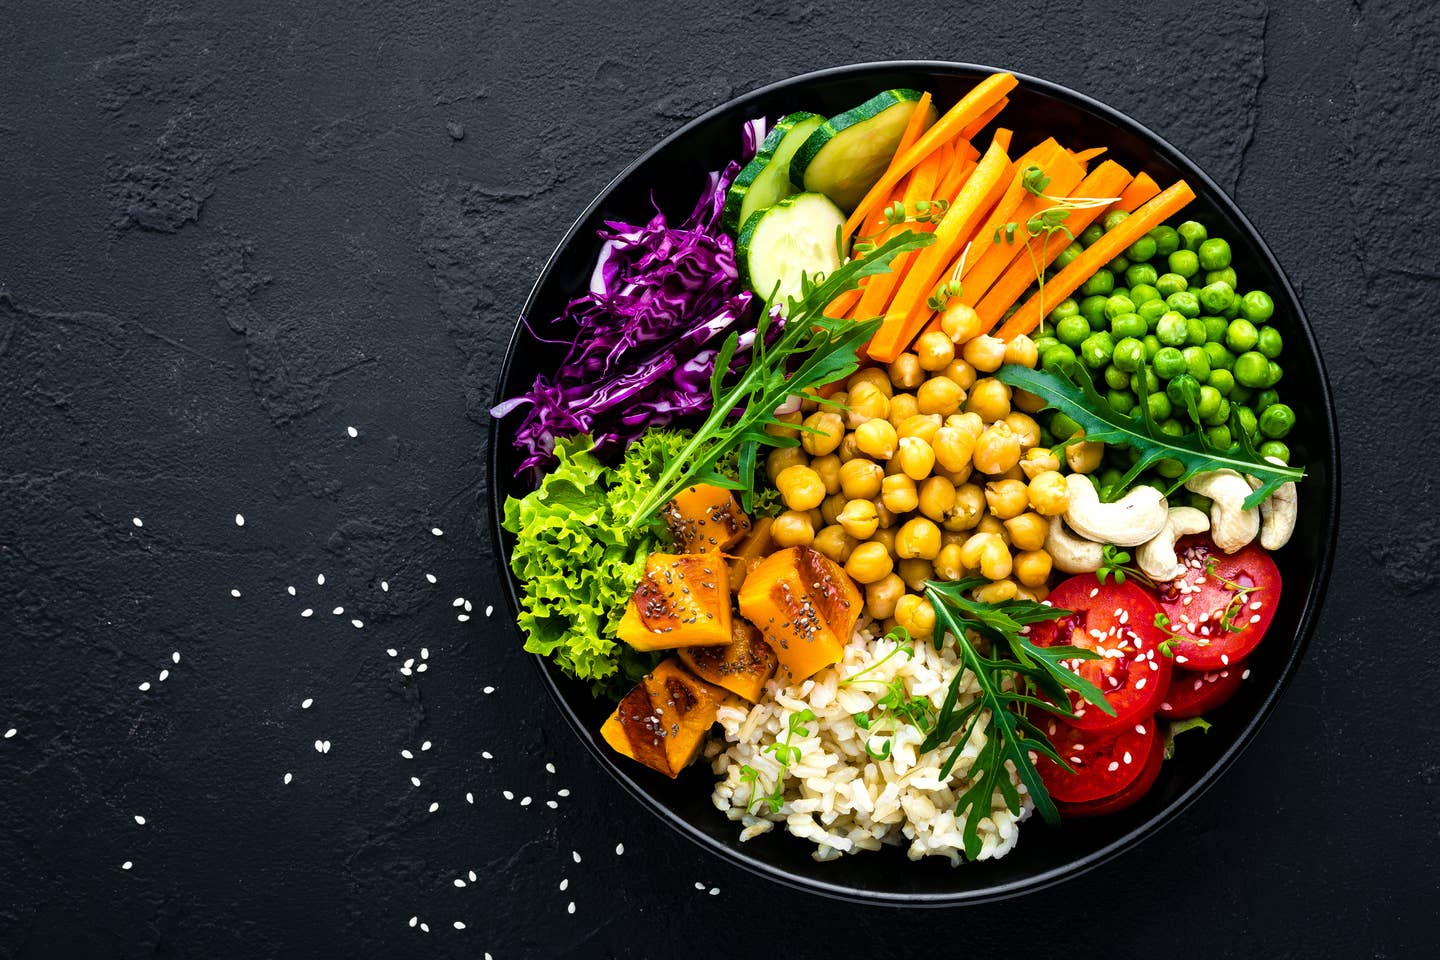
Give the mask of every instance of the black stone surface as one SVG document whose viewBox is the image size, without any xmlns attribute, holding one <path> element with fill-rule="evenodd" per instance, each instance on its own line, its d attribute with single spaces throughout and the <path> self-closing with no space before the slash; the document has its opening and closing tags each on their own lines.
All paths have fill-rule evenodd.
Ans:
<svg viewBox="0 0 1440 960">
<path fill-rule="evenodd" d="M 0 647 L 5 653 L 0 738 L 0 957 L 912 956 L 921 954 L 1222 957 L 1434 957 L 1440 791 L 1430 614 L 1440 576 L 1432 407 L 1440 384 L 1432 200 L 1440 181 L 1440 7 L 1405 2 L 1139 5 L 1106 2 L 850 5 L 352 3 L 323 10 L 268 0 L 198 10 L 179 3 L 0 4 Z M 849 907 L 786 892 L 719 863 L 662 828 L 603 777 L 560 724 L 508 624 L 483 612 L 501 595 L 483 513 L 485 408 L 513 317 L 540 263 L 583 205 L 630 158 L 689 118 L 747 88 L 823 65 L 896 57 L 983 61 L 1053 78 L 1129 112 L 1185 150 L 1236 195 L 1302 291 L 1339 395 L 1345 469 L 1343 537 L 1322 628 L 1280 709 L 1238 765 L 1175 825 L 1100 872 L 1020 902 L 925 914 Z M 428 671 L 403 677 L 397 667 L 426 648 Z"/>
</svg>

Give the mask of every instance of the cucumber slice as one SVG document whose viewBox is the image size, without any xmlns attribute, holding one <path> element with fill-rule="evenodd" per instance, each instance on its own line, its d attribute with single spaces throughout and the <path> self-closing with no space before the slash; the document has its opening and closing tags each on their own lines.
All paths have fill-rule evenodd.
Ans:
<svg viewBox="0 0 1440 960">
<path fill-rule="evenodd" d="M 791 160 L 789 174 L 794 185 L 807 191 L 823 193 L 848 213 L 853 210 L 886 169 L 921 95 L 917 90 L 896 89 L 883 92 L 861 105 L 827 120 L 802 144 Z M 937 116 L 931 107 L 931 124 Z"/>
<path fill-rule="evenodd" d="M 821 116 L 803 111 L 787 115 L 778 121 L 758 148 L 755 156 L 738 174 L 727 192 L 722 221 L 724 228 L 732 233 L 737 232 L 751 215 L 797 191 L 791 186 L 788 176 L 790 160 L 795 152 L 824 120 Z"/>
<path fill-rule="evenodd" d="M 843 227 L 845 216 L 829 198 L 819 193 L 797 193 L 753 214 L 743 225 L 737 241 L 738 260 L 746 283 L 762 297 L 769 297 L 778 290 L 778 303 L 800 294 L 802 275 L 830 274 L 841 265 L 836 236 Z"/>
</svg>

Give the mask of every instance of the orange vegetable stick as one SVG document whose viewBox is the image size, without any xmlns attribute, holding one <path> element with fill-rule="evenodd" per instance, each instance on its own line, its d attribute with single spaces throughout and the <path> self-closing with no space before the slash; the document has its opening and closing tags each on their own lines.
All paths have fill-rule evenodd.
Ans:
<svg viewBox="0 0 1440 960">
<path fill-rule="evenodd" d="M 973 305 L 982 322 L 981 329 L 989 329 L 1000 321 L 1006 309 L 1016 302 L 1036 280 L 1035 261 L 1040 261 L 1042 269 L 1050 264 L 1069 243 L 1057 242 L 1053 237 L 1047 246 L 1042 238 L 1032 238 L 1017 250 L 1014 258 L 989 290 Z M 1131 174 L 1113 161 L 1105 161 L 1084 179 L 1069 196 L 1115 196 L 1130 182 Z M 1066 221 L 1067 228 L 1077 235 L 1104 211 L 1101 207 L 1073 211 Z"/>
<path fill-rule="evenodd" d="M 885 172 L 875 186 L 866 195 L 847 220 L 844 229 L 845 237 L 853 236 L 874 203 L 882 196 L 893 194 L 900 185 L 900 180 L 911 170 L 907 169 L 891 179 L 890 173 L 908 152 L 926 129 L 926 121 L 932 101 L 930 92 L 924 92 L 911 113 L 895 151 Z M 888 178 L 890 184 L 883 192 L 878 189 Z"/>
<path fill-rule="evenodd" d="M 968 140 L 972 139 L 1009 104 L 1008 96 L 1000 100 L 982 114 L 961 132 L 961 136 Z"/>
<path fill-rule="evenodd" d="M 873 277 L 862 278 L 857 287 L 838 295 L 826 308 L 826 315 L 837 318 L 841 317 L 854 316 L 850 311 L 859 303 L 866 286 L 872 281 Z M 862 236 L 868 236 L 884 231 L 888 225 L 883 211 L 897 201 L 903 203 L 909 178 L 903 182 L 898 184 L 885 204 L 862 228 Z M 863 254 L 851 252 L 856 259 L 863 258 Z"/>
<path fill-rule="evenodd" d="M 867 280 L 864 293 L 855 309 L 853 316 L 858 319 L 868 319 L 882 314 L 892 295 L 914 261 L 917 250 L 898 255 L 890 264 L 890 272 L 871 276 Z M 933 198 L 935 182 L 939 174 L 942 154 L 938 151 L 919 165 L 909 177 L 904 199 L 908 211 L 917 200 Z M 910 223 L 889 228 L 878 240 L 886 240 L 907 229 L 923 232 L 934 231 L 934 225 Z"/>
<path fill-rule="evenodd" d="M 888 194 L 904 175 L 908 173 L 942 144 L 953 140 L 977 118 L 1016 87 L 1018 80 L 1010 73 L 997 73 L 989 76 L 978 83 L 933 125 L 907 150 L 893 159 L 891 165 L 856 207 L 846 222 L 845 233 L 850 236 L 869 211 Z"/>
<path fill-rule="evenodd" d="M 1013 130 L 1006 128 L 997 128 L 992 137 L 992 143 L 997 143 L 1007 152 L 1010 148 L 1013 135 Z"/>
<path fill-rule="evenodd" d="M 974 239 L 979 242 L 972 245 L 971 254 L 966 260 L 965 272 L 969 272 L 974 262 L 986 251 L 983 245 L 993 246 L 993 235 L 1002 225 L 1011 221 L 1016 210 L 1027 196 L 1033 196 L 1024 189 L 1023 172 L 1030 166 L 1038 166 L 1043 169 L 1050 165 L 1056 153 L 1061 151 L 1059 144 L 1052 137 L 1035 146 L 1013 162 L 1013 174 L 1003 194 L 989 215 L 975 233 Z"/>
<path fill-rule="evenodd" d="M 981 155 L 979 150 L 968 139 L 960 138 L 955 141 L 957 160 L 968 160 L 977 163 Z"/>
<path fill-rule="evenodd" d="M 1159 193 L 1160 189 L 1158 185 L 1148 174 L 1142 171 L 1120 195 L 1120 199 L 1108 209 L 1115 210 L 1122 210 L 1128 213 L 1134 211 Z"/>
<path fill-rule="evenodd" d="M 922 249 L 890 304 L 884 323 L 867 346 L 868 355 L 879 362 L 891 363 L 917 334 L 930 314 L 926 303 L 942 273 L 972 236 L 979 221 L 999 198 L 1013 166 L 1002 147 L 993 142 L 935 231 L 936 243 Z"/>
<path fill-rule="evenodd" d="M 1150 230 L 1164 222 L 1194 199 L 1195 193 L 1182 179 L 1146 203 L 1120 224 L 1107 232 L 1063 269 L 1006 321 L 998 334 L 1001 339 L 1009 340 L 1022 333 L 1028 333 L 1041 323 L 1043 306 L 1042 297 L 1047 298 L 1052 305 L 1067 297 L 1100 269 Z"/>
<path fill-rule="evenodd" d="M 1086 149 L 1076 152 L 1073 155 L 1076 161 L 1082 164 L 1085 164 L 1106 152 L 1107 148 L 1103 146 Z"/>
<path fill-rule="evenodd" d="M 953 201 L 961 188 L 976 167 L 975 161 L 967 159 L 956 162 L 950 169 L 936 191 L 936 196 Z"/>
</svg>

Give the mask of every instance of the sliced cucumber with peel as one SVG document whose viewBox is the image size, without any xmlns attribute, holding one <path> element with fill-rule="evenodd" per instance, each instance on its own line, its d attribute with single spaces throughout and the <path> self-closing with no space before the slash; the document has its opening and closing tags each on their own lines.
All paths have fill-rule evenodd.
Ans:
<svg viewBox="0 0 1440 960">
<path fill-rule="evenodd" d="M 725 230 L 736 233 L 754 213 L 770 206 L 798 190 L 790 184 L 788 172 L 791 158 L 795 152 L 824 121 L 824 117 L 806 112 L 796 112 L 781 118 L 759 146 L 755 156 L 737 175 L 727 192 L 722 221 Z"/>
<path fill-rule="evenodd" d="M 801 293 L 801 275 L 830 274 L 842 265 L 837 240 L 846 215 L 824 194 L 808 192 L 795 194 L 751 215 L 742 226 L 737 242 L 737 258 L 745 280 L 757 294 L 782 304 Z"/>
<path fill-rule="evenodd" d="M 882 92 L 859 106 L 829 119 L 819 126 L 799 148 L 791 159 L 789 173 L 792 183 L 806 191 L 824 193 L 847 213 L 855 208 L 884 172 L 894 154 L 904 130 L 922 95 L 916 90 L 896 89 Z M 934 122 L 936 115 L 932 106 L 930 121 Z"/>
</svg>

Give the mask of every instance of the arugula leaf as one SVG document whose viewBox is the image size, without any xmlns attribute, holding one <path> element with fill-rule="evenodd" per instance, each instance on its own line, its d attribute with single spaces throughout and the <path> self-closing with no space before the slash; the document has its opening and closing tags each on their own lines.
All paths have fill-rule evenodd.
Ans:
<svg viewBox="0 0 1440 960">
<path fill-rule="evenodd" d="M 1175 751 L 1175 739 L 1179 734 L 1191 729 L 1198 729 L 1208 733 L 1212 725 L 1201 716 L 1172 722 L 1167 727 L 1163 751 L 1163 755 L 1166 760 L 1173 758 Z"/>
<path fill-rule="evenodd" d="M 1245 509 L 1255 508 L 1285 482 L 1303 480 L 1304 468 L 1277 465 L 1262 458 L 1243 429 L 1233 431 L 1240 441 L 1225 451 L 1210 446 L 1203 431 L 1176 437 L 1163 434 L 1148 412 L 1144 372 L 1137 379 L 1141 393 L 1138 408 L 1142 415 L 1139 422 L 1115 411 L 1099 393 L 1082 365 L 1073 363 L 1063 374 L 1035 370 L 1009 363 L 994 374 L 1002 382 L 1040 397 L 1047 409 L 1057 410 L 1076 422 L 1085 432 L 1085 440 L 1130 446 L 1140 454 L 1134 465 L 1112 488 L 1112 498 L 1131 485 L 1142 471 L 1162 460 L 1171 459 L 1180 463 L 1184 471 L 1175 479 L 1171 492 L 1197 473 L 1225 468 L 1256 478 L 1261 484 L 1244 502 Z"/>
</svg>

